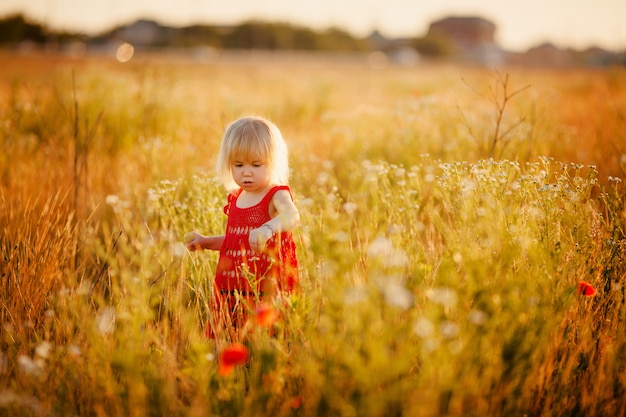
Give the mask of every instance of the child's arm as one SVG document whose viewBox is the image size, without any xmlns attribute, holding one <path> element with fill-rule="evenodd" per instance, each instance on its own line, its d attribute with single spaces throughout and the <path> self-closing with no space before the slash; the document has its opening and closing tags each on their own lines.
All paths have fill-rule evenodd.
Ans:
<svg viewBox="0 0 626 417">
<path fill-rule="evenodd" d="M 187 250 L 194 251 L 202 249 L 217 250 L 221 248 L 222 243 L 224 239 L 224 235 L 206 236 L 199 233 L 194 230 L 186 235 L 184 239 Z"/>
<path fill-rule="evenodd" d="M 299 224 L 300 218 L 299 212 L 292 200 L 290 193 L 286 190 L 278 190 L 272 198 L 269 209 L 272 219 L 265 223 L 260 227 L 250 232 L 249 241 L 250 245 L 253 250 L 261 251 L 265 248 L 267 241 L 277 234 L 291 230 Z"/>
</svg>

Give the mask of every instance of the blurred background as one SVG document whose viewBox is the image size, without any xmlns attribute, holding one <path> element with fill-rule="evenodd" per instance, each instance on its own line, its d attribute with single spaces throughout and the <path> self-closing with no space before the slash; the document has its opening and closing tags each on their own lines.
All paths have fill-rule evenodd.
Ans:
<svg viewBox="0 0 626 417">
<path fill-rule="evenodd" d="M 390 61 L 404 65 L 412 65 L 431 60 L 448 60 L 491 66 L 507 64 L 550 67 L 577 66 L 604 66 L 625 63 L 626 29 L 621 20 L 626 13 L 626 3 L 620 0 L 570 1 L 566 5 L 536 0 L 503 2 L 487 0 L 475 1 L 452 0 L 425 2 L 403 0 L 383 1 L 378 0 L 333 2 L 325 0 L 313 3 L 298 0 L 217 2 L 204 0 L 165 1 L 49 0 L 4 0 L 0 6 L 0 46 L 24 53 L 41 49 L 74 55 L 93 54 L 112 54 L 122 61 L 131 59 L 134 54 L 157 51 L 188 55 L 198 59 L 210 57 L 220 52 L 234 50 L 294 51 L 372 54 L 372 62 Z"/>
</svg>

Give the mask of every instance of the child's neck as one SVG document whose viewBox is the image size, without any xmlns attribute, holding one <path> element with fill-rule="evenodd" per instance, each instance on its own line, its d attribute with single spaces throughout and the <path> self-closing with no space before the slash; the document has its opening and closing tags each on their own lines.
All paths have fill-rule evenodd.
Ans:
<svg viewBox="0 0 626 417">
<path fill-rule="evenodd" d="M 251 207 L 259 203 L 271 188 L 273 184 L 268 184 L 260 190 L 256 191 L 252 191 L 242 190 L 237 199 L 237 206 L 241 208 Z"/>
</svg>

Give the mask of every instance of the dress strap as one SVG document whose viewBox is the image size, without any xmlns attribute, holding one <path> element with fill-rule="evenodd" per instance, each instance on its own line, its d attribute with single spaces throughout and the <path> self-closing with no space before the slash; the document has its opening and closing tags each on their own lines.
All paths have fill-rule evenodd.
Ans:
<svg viewBox="0 0 626 417">
<path fill-rule="evenodd" d="M 230 210 L 231 205 L 234 204 L 234 203 L 243 190 L 241 188 L 232 191 L 228 193 L 227 199 L 227 203 L 224 207 L 223 210 L 226 215 L 228 215 Z"/>
<path fill-rule="evenodd" d="M 265 196 L 262 201 L 265 202 L 269 202 L 276 192 L 280 191 L 281 190 L 287 190 L 289 193 L 292 200 L 293 202 L 293 197 L 291 193 L 290 187 L 286 185 L 274 185 L 268 192 Z"/>
</svg>

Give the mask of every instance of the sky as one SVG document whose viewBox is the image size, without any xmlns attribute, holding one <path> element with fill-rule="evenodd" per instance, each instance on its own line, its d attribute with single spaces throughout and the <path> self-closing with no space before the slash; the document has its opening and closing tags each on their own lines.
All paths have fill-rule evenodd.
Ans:
<svg viewBox="0 0 626 417">
<path fill-rule="evenodd" d="M 95 34 L 108 30 L 117 25 L 129 23 L 139 18 L 153 19 L 164 25 L 181 26 L 192 24 L 235 24 L 251 19 L 286 22 L 319 30 L 337 26 L 360 38 L 376 30 L 388 37 L 424 37 L 431 22 L 450 16 L 480 16 L 496 24 L 496 40 L 501 47 L 513 51 L 522 51 L 545 42 L 550 42 L 558 46 L 582 49 L 593 46 L 599 46 L 616 52 L 626 50 L 626 0 L 321 0 L 61 0 L 0 0 L 0 17 L 19 13 L 54 30 L 59 29 Z"/>
</svg>

